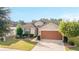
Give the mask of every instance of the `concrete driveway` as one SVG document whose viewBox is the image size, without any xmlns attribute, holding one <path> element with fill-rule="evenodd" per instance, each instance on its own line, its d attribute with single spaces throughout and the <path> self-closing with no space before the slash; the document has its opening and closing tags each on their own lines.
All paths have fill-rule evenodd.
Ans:
<svg viewBox="0 0 79 59">
<path fill-rule="evenodd" d="M 65 51 L 65 48 L 63 43 L 62 40 L 48 40 L 42 39 L 44 40 L 39 41 L 37 45 L 31 50 L 33 51 Z"/>
</svg>

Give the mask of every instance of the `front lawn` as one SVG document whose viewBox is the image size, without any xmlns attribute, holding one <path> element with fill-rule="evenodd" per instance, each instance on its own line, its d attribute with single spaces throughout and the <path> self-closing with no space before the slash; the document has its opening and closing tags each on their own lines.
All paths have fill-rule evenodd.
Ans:
<svg viewBox="0 0 79 59">
<path fill-rule="evenodd" d="M 79 47 L 70 48 L 65 46 L 65 50 L 68 51 L 79 51 Z"/>
<path fill-rule="evenodd" d="M 32 49 L 36 44 L 37 43 L 29 40 L 17 39 L 9 39 L 4 42 L 1 42 L 0 40 L 0 48 L 9 48 L 13 49 L 24 50 L 28 51 L 32 50 Z"/>
<path fill-rule="evenodd" d="M 79 51 L 79 36 L 77 37 L 75 37 L 69 38 L 69 41 L 75 42 L 73 43 L 77 46 L 73 47 L 70 47 L 66 45 L 65 46 L 66 51 Z"/>
<path fill-rule="evenodd" d="M 5 41 L 4 42 L 0 40 L 0 45 L 9 45 L 13 43 L 15 43 L 19 41 L 20 40 L 16 39 L 12 38 L 14 39 L 8 39 Z"/>
</svg>

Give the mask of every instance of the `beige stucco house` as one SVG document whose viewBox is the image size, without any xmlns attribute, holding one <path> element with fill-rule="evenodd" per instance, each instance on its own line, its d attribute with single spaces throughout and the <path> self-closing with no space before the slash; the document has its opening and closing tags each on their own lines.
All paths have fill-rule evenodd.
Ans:
<svg viewBox="0 0 79 59">
<path fill-rule="evenodd" d="M 41 37 L 41 39 L 48 39 L 61 40 L 62 38 L 62 37 L 61 33 L 60 33 L 57 25 L 53 23 L 48 23 L 50 24 L 47 24 L 43 26 L 40 28 L 39 29 L 39 34 Z"/>
<path fill-rule="evenodd" d="M 23 25 L 23 27 L 22 27 L 24 32 L 28 31 L 29 32 L 31 33 L 29 34 L 34 34 L 35 36 L 36 32 L 36 29 L 33 25 L 32 23 L 25 23 L 27 24 Z"/>
</svg>

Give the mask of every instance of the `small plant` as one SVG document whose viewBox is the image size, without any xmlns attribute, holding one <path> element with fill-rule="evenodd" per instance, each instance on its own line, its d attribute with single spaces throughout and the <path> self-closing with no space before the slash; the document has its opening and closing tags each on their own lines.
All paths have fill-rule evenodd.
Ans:
<svg viewBox="0 0 79 59">
<path fill-rule="evenodd" d="M 31 39 L 33 36 L 34 38 L 34 34 L 30 34 Z"/>
<path fill-rule="evenodd" d="M 39 37 L 38 35 L 37 40 L 40 40 L 40 36 Z"/>
<path fill-rule="evenodd" d="M 1 39 L 0 37 L 0 39 L 3 43 L 4 39 L 3 36 Z"/>
<path fill-rule="evenodd" d="M 64 36 L 64 40 L 63 41 L 64 43 L 68 43 L 68 37 Z"/>
<path fill-rule="evenodd" d="M 76 44 L 72 41 L 69 41 L 69 44 L 73 46 Z"/>
</svg>

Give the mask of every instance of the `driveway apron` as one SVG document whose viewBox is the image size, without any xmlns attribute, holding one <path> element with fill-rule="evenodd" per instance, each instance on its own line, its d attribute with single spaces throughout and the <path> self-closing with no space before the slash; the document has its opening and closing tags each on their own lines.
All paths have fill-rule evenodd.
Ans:
<svg viewBox="0 0 79 59">
<path fill-rule="evenodd" d="M 39 41 L 37 45 L 31 50 L 33 51 L 65 51 L 65 48 L 63 43 L 62 40 L 48 40 L 42 39 L 44 40 Z"/>
</svg>

